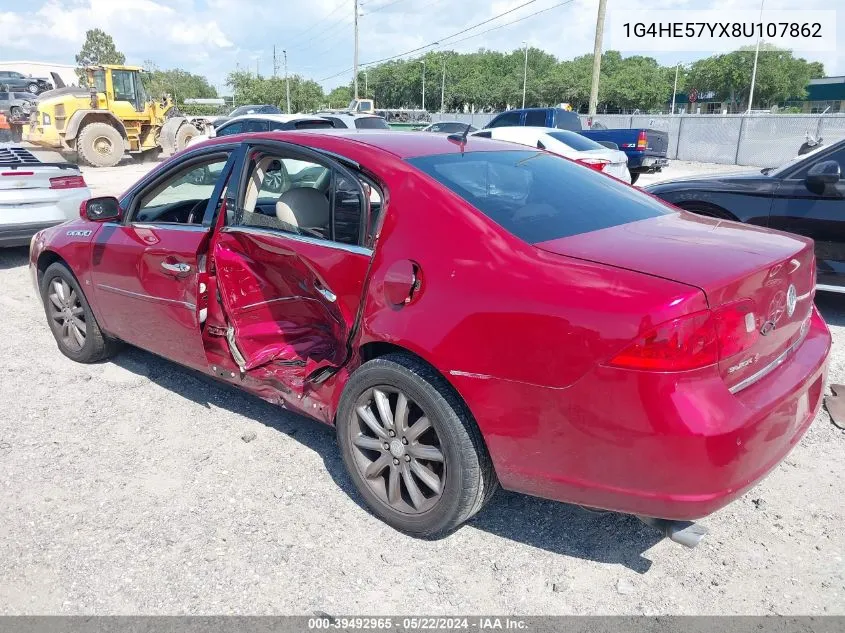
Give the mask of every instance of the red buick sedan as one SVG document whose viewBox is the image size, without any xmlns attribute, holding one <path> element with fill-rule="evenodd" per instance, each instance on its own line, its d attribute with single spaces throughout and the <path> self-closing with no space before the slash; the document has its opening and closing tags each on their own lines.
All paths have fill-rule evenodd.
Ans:
<svg viewBox="0 0 845 633">
<path fill-rule="evenodd" d="M 675 532 L 680 522 L 704 516 L 730 502 L 766 475 L 799 440 L 821 404 L 831 336 L 813 303 L 815 265 L 811 240 L 760 228 L 687 214 L 612 178 L 554 155 L 487 139 L 395 132 L 314 130 L 224 137 L 195 146 L 162 164 L 118 199 L 97 197 L 82 205 L 81 219 L 41 232 L 31 242 L 31 268 L 60 352 L 81 363 L 105 359 L 124 341 L 252 392 L 263 399 L 335 426 L 343 459 L 359 492 L 374 513 L 398 529 L 417 535 L 442 535 L 473 516 L 499 486 L 536 496 L 637 515 Z"/>
</svg>

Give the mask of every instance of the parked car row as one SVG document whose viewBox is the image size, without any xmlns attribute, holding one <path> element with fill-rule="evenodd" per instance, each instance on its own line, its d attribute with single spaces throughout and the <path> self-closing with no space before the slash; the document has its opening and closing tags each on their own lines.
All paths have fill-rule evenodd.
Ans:
<svg viewBox="0 0 845 633">
<path fill-rule="evenodd" d="M 83 203 L 78 220 L 38 232 L 32 240 L 29 265 L 60 353 L 78 362 L 95 362 L 114 354 L 123 340 L 335 427 L 342 459 L 359 494 L 371 511 L 393 527 L 417 536 L 443 535 L 475 515 L 499 487 L 584 506 L 635 514 L 677 541 L 693 547 L 704 531 L 687 521 L 707 515 L 741 495 L 780 462 L 806 431 L 821 403 L 831 336 L 813 303 L 815 262 L 810 239 L 683 211 L 582 163 L 607 147 L 582 149 L 557 127 L 522 126 L 542 145 L 497 140 L 511 128 L 494 126 L 488 139 L 465 133 L 433 134 L 316 128 L 269 131 L 265 130 L 224 135 L 190 147 L 146 175 L 119 199 L 95 198 Z M 549 149 L 582 152 L 574 161 L 558 156 Z"/>
</svg>

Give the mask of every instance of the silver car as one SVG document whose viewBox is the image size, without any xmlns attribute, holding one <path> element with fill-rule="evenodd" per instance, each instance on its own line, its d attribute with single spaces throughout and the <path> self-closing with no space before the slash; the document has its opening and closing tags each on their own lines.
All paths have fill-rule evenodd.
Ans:
<svg viewBox="0 0 845 633">
<path fill-rule="evenodd" d="M 35 102 L 36 97 L 30 93 L 16 92 L 0 91 L 0 112 L 11 116 L 12 119 L 26 118 Z"/>
<path fill-rule="evenodd" d="M 36 232 L 78 217 L 81 203 L 92 196 L 78 167 L 66 162 L 43 162 L 27 149 L 17 144 L 0 144 L 0 247 L 26 246 Z"/>
</svg>

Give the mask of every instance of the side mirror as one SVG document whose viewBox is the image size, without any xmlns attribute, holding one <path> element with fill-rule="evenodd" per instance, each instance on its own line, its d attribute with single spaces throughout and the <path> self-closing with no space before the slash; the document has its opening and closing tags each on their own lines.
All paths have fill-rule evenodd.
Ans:
<svg viewBox="0 0 845 633">
<path fill-rule="evenodd" d="M 115 197 L 98 197 L 89 199 L 83 202 L 80 207 L 80 217 L 86 220 L 96 222 L 103 222 L 119 220 L 121 216 L 121 210 L 119 202 Z"/>
<path fill-rule="evenodd" d="M 827 185 L 839 183 L 841 175 L 841 169 L 839 163 L 833 160 L 828 160 L 816 164 L 811 167 L 806 176 L 806 183 L 808 187 L 823 188 Z"/>
</svg>

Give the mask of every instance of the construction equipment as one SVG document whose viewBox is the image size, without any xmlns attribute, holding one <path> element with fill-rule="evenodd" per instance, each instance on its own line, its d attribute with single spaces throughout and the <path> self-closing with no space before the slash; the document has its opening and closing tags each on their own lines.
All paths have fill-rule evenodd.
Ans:
<svg viewBox="0 0 845 633">
<path fill-rule="evenodd" d="M 123 65 L 102 65 L 85 68 L 88 88 L 66 87 L 62 81 L 55 89 L 39 94 L 36 109 L 32 112 L 24 138 L 33 144 L 61 151 L 76 152 L 81 163 L 96 167 L 108 167 L 117 165 L 126 153 L 137 155 L 144 159 L 157 157 L 162 151 L 169 154 L 185 148 L 189 140 L 201 132 L 184 117 L 179 114 L 171 98 L 152 99 L 147 96 L 142 83 L 143 68 Z"/>
</svg>

